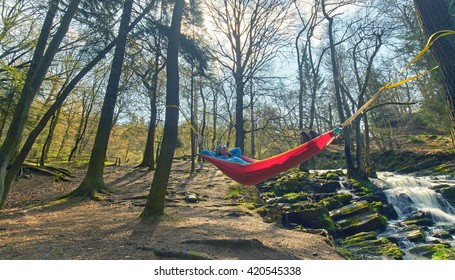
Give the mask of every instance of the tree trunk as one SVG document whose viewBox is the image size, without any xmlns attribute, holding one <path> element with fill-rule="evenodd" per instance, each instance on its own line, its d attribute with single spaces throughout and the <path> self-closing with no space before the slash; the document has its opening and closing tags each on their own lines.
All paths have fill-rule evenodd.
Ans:
<svg viewBox="0 0 455 280">
<path fill-rule="evenodd" d="M 446 93 L 448 99 L 450 116 L 452 123 L 452 134 L 455 129 L 455 47 L 455 35 L 453 34 L 441 38 L 435 42 L 430 51 L 435 58 L 440 68 L 443 75 L 443 83 Z M 415 8 L 421 31 L 426 39 L 427 39 L 434 33 L 441 30 L 455 30 L 455 25 L 453 15 L 452 18 L 445 0 L 434 0 L 430 1 L 424 0 L 414 0 Z"/>
<path fill-rule="evenodd" d="M 190 138 L 191 152 L 191 163 L 190 174 L 194 176 L 195 170 L 195 166 L 196 146 L 196 137 L 197 135 L 195 130 L 197 126 L 195 118 L 196 114 L 197 106 L 195 90 L 195 76 L 196 74 L 194 70 L 194 62 L 191 62 L 190 93 L 190 128 L 191 132 L 190 134 L 191 140 Z"/>
<path fill-rule="evenodd" d="M 85 196 L 97 198 L 99 192 L 103 193 L 108 189 L 103 180 L 104 166 L 114 114 L 115 106 L 117 99 L 121 74 L 123 65 L 128 32 L 128 27 L 131 16 L 132 8 L 134 0 L 126 0 L 124 4 L 123 11 L 119 28 L 118 41 L 115 50 L 107 86 L 99 123 L 89 163 L 87 172 L 82 182 L 78 188 L 67 195 L 68 197 L 81 196 Z"/>
<path fill-rule="evenodd" d="M 153 123 L 154 119 L 152 116 L 150 118 L 146 142 L 142 161 L 139 167 L 148 167 L 150 171 L 151 170 L 154 170 L 154 148 L 155 128 L 155 124 Z"/>
<path fill-rule="evenodd" d="M 168 44 L 167 61 L 166 67 L 167 73 L 166 115 L 163 140 L 161 151 L 158 158 L 157 166 L 148 198 L 143 211 L 140 216 L 142 219 L 146 219 L 162 215 L 164 211 L 164 202 L 177 140 L 178 133 L 179 103 L 179 80 L 178 53 L 180 42 L 180 34 L 181 24 L 184 6 L 184 0 L 176 0 L 174 6 Z"/>
<path fill-rule="evenodd" d="M 249 156 L 253 157 L 255 156 L 255 127 L 254 104 L 255 106 L 254 101 L 253 83 L 253 79 L 250 79 L 250 120 L 251 124 L 250 141 L 251 144 Z"/>
<path fill-rule="evenodd" d="M 61 20 L 58 28 L 48 45 L 47 42 L 53 25 L 53 21 L 58 8 L 59 1 L 51 1 L 38 41 L 32 61 L 21 95 L 11 122 L 12 124 L 8 130 L 6 137 L 0 149 L 0 209 L 3 206 L 7 191 L 5 192 L 6 188 L 5 181 L 7 173 L 6 169 L 10 163 L 10 161 L 20 144 L 20 140 L 22 136 L 28 116 L 31 105 L 44 80 L 46 74 L 53 60 L 55 55 L 58 51 L 59 47 L 67 32 L 72 19 L 77 11 L 80 0 L 72 0 L 69 4 L 67 9 Z"/>
<path fill-rule="evenodd" d="M 158 73 L 154 73 L 153 83 L 154 85 L 152 95 L 150 98 L 151 113 L 150 118 L 150 122 L 148 130 L 147 140 L 146 143 L 146 147 L 144 151 L 143 161 L 140 165 L 148 167 L 149 172 L 150 171 L 155 169 L 155 158 L 154 154 L 155 148 L 155 136 L 157 117 L 157 93 Z"/>
<path fill-rule="evenodd" d="M 199 86 L 199 91 L 201 96 L 201 100 L 203 104 L 202 113 L 201 127 L 198 141 L 198 145 L 199 151 L 203 149 L 205 144 L 204 138 L 206 125 L 207 104 L 207 102 L 204 96 L 203 87 L 202 83 L 200 87 Z M 202 159 L 199 155 L 199 158 L 198 158 L 201 163 Z"/>
<path fill-rule="evenodd" d="M 89 119 L 91 112 L 93 108 L 95 97 L 96 86 L 94 85 L 92 88 L 92 92 L 86 94 L 91 94 L 91 96 L 90 97 L 84 96 L 83 99 L 83 108 L 80 121 L 78 128 L 74 145 L 68 157 L 68 162 L 72 161 L 74 155 L 75 155 L 80 143 L 84 137 L 86 132 L 89 121 Z M 89 100 L 85 100 L 87 99 L 85 97 L 89 98 Z"/>
<path fill-rule="evenodd" d="M 217 114 L 218 108 L 218 92 L 216 89 L 214 92 L 213 101 L 212 105 L 213 105 L 212 113 L 213 119 L 212 117 L 213 135 L 211 141 L 211 149 L 214 150 L 217 143 L 216 144 L 217 136 L 217 128 L 218 118 Z"/>
<path fill-rule="evenodd" d="M 325 1 L 323 0 L 321 4 L 322 6 L 324 16 L 328 21 L 328 33 L 330 44 L 330 48 L 332 67 L 332 71 L 334 82 L 335 91 L 335 95 L 337 103 L 337 107 L 340 120 L 340 122 L 344 122 L 346 119 L 344 112 L 340 85 L 338 68 L 336 58 L 335 43 L 333 39 L 333 18 L 326 14 L 325 9 Z M 357 171 L 354 165 L 352 157 L 351 148 L 350 130 L 349 125 L 343 129 L 343 134 L 345 142 L 344 148 L 346 165 L 348 176 L 353 177 L 357 177 Z"/>
<path fill-rule="evenodd" d="M 11 107 L 13 106 L 13 102 L 16 90 L 15 91 L 15 87 L 13 87 L 7 91 L 9 92 L 3 95 L 7 98 L 4 99 L 7 100 L 5 110 L 3 111 L 4 113 L 2 117 L 2 120 L 0 120 L 1 125 L 0 126 L 0 143 L 1 143 L 3 132 L 5 128 L 7 120 L 8 119 L 11 112 Z"/>
<path fill-rule="evenodd" d="M 55 130 L 56 127 L 58 122 L 60 110 L 58 110 L 52 117 L 49 127 L 49 131 L 45 141 L 43 145 L 42 151 L 40 159 L 40 166 L 45 166 L 45 162 L 47 159 L 49 155 L 50 147 L 51 146 Z"/>
<path fill-rule="evenodd" d="M 243 74 L 238 70 L 235 76 L 236 90 L 236 98 L 235 121 L 235 127 L 236 131 L 235 136 L 235 146 L 240 148 L 244 152 L 244 148 L 245 134 L 246 134 L 244 126 L 244 117 L 243 112 L 244 108 L 244 104 L 243 100 L 244 96 L 244 87 Z"/>
</svg>

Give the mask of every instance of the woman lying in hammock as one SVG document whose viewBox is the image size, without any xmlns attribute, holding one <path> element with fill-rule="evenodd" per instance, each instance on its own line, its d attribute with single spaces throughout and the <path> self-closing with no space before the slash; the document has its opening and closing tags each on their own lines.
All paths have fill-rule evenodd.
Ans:
<svg viewBox="0 0 455 280">
<path fill-rule="evenodd" d="M 248 185 L 255 185 L 288 169 L 298 165 L 316 155 L 332 142 L 336 134 L 334 130 L 324 133 L 324 134 L 301 145 L 277 155 L 265 159 L 259 160 L 252 159 L 241 155 L 240 149 L 233 149 L 230 151 L 223 147 L 225 152 L 221 155 L 221 145 L 218 153 L 212 151 L 204 150 L 200 152 L 202 158 L 215 165 L 218 169 L 231 178 L 241 184 Z M 340 128 L 337 133 L 341 132 Z M 229 154 L 231 151 L 231 157 Z"/>
<path fill-rule="evenodd" d="M 229 161 L 244 165 L 251 163 L 249 162 L 248 162 L 243 159 L 242 158 L 242 154 L 241 149 L 237 147 L 230 150 L 229 151 L 228 146 L 221 144 L 216 147 L 215 151 L 203 150 L 199 153 L 210 156 Z"/>
</svg>

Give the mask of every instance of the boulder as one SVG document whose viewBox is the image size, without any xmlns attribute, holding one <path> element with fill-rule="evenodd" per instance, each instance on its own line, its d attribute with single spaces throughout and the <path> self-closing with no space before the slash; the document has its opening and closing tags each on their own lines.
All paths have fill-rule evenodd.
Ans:
<svg viewBox="0 0 455 280">
<path fill-rule="evenodd" d="M 455 206 L 455 186 L 451 186 L 449 187 L 441 188 L 440 191 L 441 195 L 442 193 L 443 198 L 447 200 L 454 208 Z"/>
<path fill-rule="evenodd" d="M 426 258 L 431 259 L 434 253 L 437 253 L 435 252 L 449 248 L 450 248 L 450 245 L 446 244 L 429 244 L 425 245 L 421 245 L 413 248 L 411 248 L 409 252 L 413 254 L 422 256 Z"/>
<path fill-rule="evenodd" d="M 377 258 L 386 259 L 395 259 L 399 260 L 403 259 L 404 252 L 399 249 L 397 245 L 386 238 L 377 238 L 378 233 L 374 232 L 360 232 L 341 241 L 342 245 L 352 252 L 354 252 L 358 255 L 365 255 L 372 256 Z"/>
<path fill-rule="evenodd" d="M 410 241 L 415 243 L 417 242 L 421 242 L 425 240 L 425 236 L 421 229 L 415 229 L 413 230 L 411 230 L 404 232 L 404 236 Z"/>
<path fill-rule="evenodd" d="M 319 193 L 336 193 L 337 191 L 337 190 L 341 189 L 341 186 L 339 181 L 327 181 L 329 182 L 321 183 L 317 183 L 312 185 L 312 191 Z"/>
<path fill-rule="evenodd" d="M 362 232 L 375 231 L 379 230 L 380 231 L 384 230 L 387 224 L 384 218 L 379 213 L 369 212 L 361 212 L 356 215 L 352 216 L 346 218 L 341 220 L 335 221 L 336 232 L 337 232 L 339 236 L 348 236 L 356 234 Z"/>
<path fill-rule="evenodd" d="M 362 213 L 371 213 L 370 204 L 366 201 L 358 201 L 360 202 L 355 202 L 346 206 L 330 211 L 330 215 L 334 221 L 338 220 L 343 219 L 347 217 L 356 215 Z"/>
<path fill-rule="evenodd" d="M 282 214 L 282 224 L 288 227 L 292 227 L 296 225 L 300 225 L 306 228 L 317 229 L 325 229 L 330 232 L 334 232 L 334 225 L 332 220 L 326 208 L 321 206 L 317 207 L 314 207 L 297 211 L 288 211 Z"/>
</svg>

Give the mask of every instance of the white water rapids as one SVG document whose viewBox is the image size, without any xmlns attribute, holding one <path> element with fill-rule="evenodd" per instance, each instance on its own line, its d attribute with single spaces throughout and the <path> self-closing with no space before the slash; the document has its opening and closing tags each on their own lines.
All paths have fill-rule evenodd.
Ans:
<svg viewBox="0 0 455 280">
<path fill-rule="evenodd" d="M 386 184 L 384 191 L 388 201 L 394 208 L 401 220 L 409 215 L 419 211 L 430 214 L 434 222 L 438 225 L 455 225 L 455 207 L 451 206 L 440 194 L 433 190 L 432 187 L 444 184 L 451 185 L 455 185 L 455 180 L 444 178 L 414 177 L 406 175 L 400 175 L 384 172 L 378 174 L 378 178 Z"/>
<path fill-rule="evenodd" d="M 433 189 L 442 186 L 455 186 L 455 178 L 451 177 L 417 177 L 406 175 L 400 175 L 388 172 L 379 172 L 378 179 L 374 181 L 382 188 L 386 196 L 388 203 L 393 206 L 398 215 L 398 220 L 389 220 L 386 231 L 380 234 L 382 236 L 393 236 L 398 237 L 398 245 L 405 253 L 404 259 L 425 259 L 418 255 L 411 253 L 411 248 L 419 246 L 406 238 L 406 234 L 402 231 L 403 226 L 400 222 L 412 218 L 417 213 L 421 213 L 426 217 L 430 218 L 434 222 L 433 226 L 425 227 L 421 227 L 421 230 L 425 232 L 425 243 L 440 242 L 448 243 L 455 248 L 455 235 L 448 239 L 441 240 L 436 233 L 446 232 L 446 229 L 455 227 L 455 208 L 443 198 L 441 194 Z"/>
</svg>

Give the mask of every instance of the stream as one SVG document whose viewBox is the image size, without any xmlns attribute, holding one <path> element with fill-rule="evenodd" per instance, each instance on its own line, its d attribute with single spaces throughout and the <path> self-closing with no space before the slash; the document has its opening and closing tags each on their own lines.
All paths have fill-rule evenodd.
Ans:
<svg viewBox="0 0 455 280">
<path fill-rule="evenodd" d="M 424 244 L 433 244 L 438 243 L 449 244 L 453 249 L 455 246 L 455 208 L 444 199 L 441 194 L 437 193 L 434 189 L 441 185 L 451 186 L 455 186 L 455 178 L 447 176 L 415 177 L 408 175 L 400 175 L 388 172 L 380 172 L 375 183 L 383 189 L 389 204 L 393 206 L 398 215 L 397 220 L 390 220 L 386 229 L 381 235 L 396 238 L 400 247 L 406 254 L 404 259 L 422 259 L 422 257 L 411 253 L 411 249 L 417 246 L 421 246 L 422 242 L 415 242 L 409 238 L 409 225 L 406 221 L 419 219 L 427 222 L 419 224 L 419 229 L 423 232 L 425 237 Z"/>
</svg>

